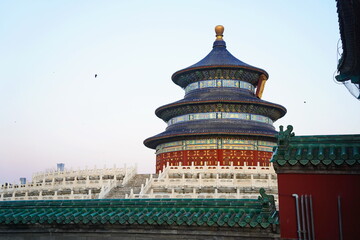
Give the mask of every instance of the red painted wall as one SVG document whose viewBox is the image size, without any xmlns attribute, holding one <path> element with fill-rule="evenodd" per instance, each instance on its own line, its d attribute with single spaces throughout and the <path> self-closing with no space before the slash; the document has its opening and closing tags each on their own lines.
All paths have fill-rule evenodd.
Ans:
<svg viewBox="0 0 360 240">
<path fill-rule="evenodd" d="M 360 239 L 360 175 L 300 174 L 278 174 L 279 204 L 280 223 L 281 233 L 281 238 L 288 239 L 297 239 L 297 226 L 296 217 L 295 198 L 291 196 L 294 192 L 300 196 L 303 194 L 312 195 L 314 219 L 315 239 L 339 239 L 338 204 L 338 196 L 341 196 L 342 217 L 343 239 Z"/>
<path fill-rule="evenodd" d="M 167 161 L 171 165 L 176 166 L 180 163 L 183 165 L 191 165 L 194 161 L 194 165 L 198 165 L 200 166 L 205 164 L 210 165 L 217 165 L 219 161 L 221 165 L 228 166 L 232 162 L 234 166 L 243 166 L 245 161 L 248 166 L 255 166 L 259 162 L 263 166 L 268 166 L 272 153 L 270 152 L 250 150 L 242 150 L 220 149 L 209 149 L 207 150 L 193 150 L 177 151 L 165 153 L 157 154 L 156 159 L 156 171 L 157 173 L 164 168 L 162 167 L 167 165 Z"/>
</svg>

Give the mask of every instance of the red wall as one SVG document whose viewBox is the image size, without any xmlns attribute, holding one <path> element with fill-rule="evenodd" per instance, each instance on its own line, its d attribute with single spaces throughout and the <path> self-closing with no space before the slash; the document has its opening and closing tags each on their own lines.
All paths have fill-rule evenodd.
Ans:
<svg viewBox="0 0 360 240">
<path fill-rule="evenodd" d="M 269 166 L 269 161 L 272 155 L 272 152 L 259 151 L 251 150 L 242 150 L 220 149 L 210 149 L 208 150 L 193 150 L 177 151 L 165 153 L 158 154 L 156 157 L 156 170 L 157 174 L 169 161 L 169 164 L 174 166 L 179 165 L 180 162 L 183 165 L 191 165 L 193 161 L 195 165 L 205 165 L 205 161 L 207 165 L 217 165 L 219 161 L 221 165 L 229 165 L 232 161 L 234 166 L 243 166 L 245 161 L 248 166 L 255 166 L 259 162 L 263 166 Z"/>
<path fill-rule="evenodd" d="M 280 223 L 281 233 L 281 238 L 290 239 L 297 239 L 297 228 L 296 217 L 295 198 L 291 195 L 295 193 L 299 195 L 305 194 L 312 195 L 314 220 L 315 239 L 339 239 L 338 204 L 338 196 L 341 196 L 342 218 L 343 239 L 360 239 L 360 175 L 301 174 L 278 174 L 279 204 Z"/>
</svg>

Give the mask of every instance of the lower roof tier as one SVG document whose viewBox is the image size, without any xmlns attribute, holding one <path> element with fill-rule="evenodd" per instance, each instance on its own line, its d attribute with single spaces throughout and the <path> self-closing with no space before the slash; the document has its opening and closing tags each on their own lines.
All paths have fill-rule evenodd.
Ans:
<svg viewBox="0 0 360 240">
<path fill-rule="evenodd" d="M 202 136 L 219 136 L 234 137 L 241 136 L 246 138 L 259 139 L 269 140 L 274 142 L 276 141 L 275 136 L 277 133 L 274 127 L 269 124 L 265 123 L 246 120 L 222 119 L 210 119 L 206 120 L 201 120 L 193 121 L 175 124 L 167 127 L 166 131 L 154 136 L 149 138 L 144 141 L 145 146 L 150 148 L 155 149 L 158 144 L 184 139 L 197 137 Z"/>
</svg>

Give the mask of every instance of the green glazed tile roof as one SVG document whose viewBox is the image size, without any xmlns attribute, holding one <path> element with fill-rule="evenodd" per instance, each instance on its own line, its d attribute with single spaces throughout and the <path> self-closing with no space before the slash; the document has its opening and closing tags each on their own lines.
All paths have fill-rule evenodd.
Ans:
<svg viewBox="0 0 360 240">
<path fill-rule="evenodd" d="M 105 199 L 83 200 L 54 200 L 32 201 L 8 201 L 0 202 L 0 225 L 33 224 L 82 224 L 89 225 L 93 224 L 146 225 L 173 225 L 204 226 L 251 227 L 257 227 L 266 228 L 273 224 L 278 224 L 278 213 L 274 207 L 273 196 L 265 194 L 263 188 L 260 193 L 261 196 L 257 200 L 245 199 Z"/>
<path fill-rule="evenodd" d="M 352 135 L 324 135 L 302 136 L 296 136 L 292 133 L 293 127 L 288 125 L 287 130 L 284 131 L 282 126 L 280 126 L 280 131 L 278 135 L 278 147 L 276 148 L 271 161 L 281 166 L 293 166 L 297 165 L 302 166 L 310 165 L 315 166 L 344 166 L 348 167 L 355 166 L 359 166 L 360 162 L 360 134 Z"/>
</svg>

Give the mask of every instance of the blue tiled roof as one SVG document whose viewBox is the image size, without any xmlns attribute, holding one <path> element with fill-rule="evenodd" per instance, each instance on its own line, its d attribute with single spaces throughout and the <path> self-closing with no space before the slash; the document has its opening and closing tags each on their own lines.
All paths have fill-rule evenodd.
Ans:
<svg viewBox="0 0 360 240">
<path fill-rule="evenodd" d="M 159 134 L 145 140 L 144 143 L 147 147 L 155 149 L 157 145 L 163 142 L 168 142 L 172 138 L 192 137 L 197 136 L 205 135 L 206 136 L 214 135 L 221 136 L 249 136 L 273 138 L 274 140 L 277 133 L 274 127 L 268 124 L 264 123 L 247 120 L 219 119 L 209 119 L 207 120 L 201 120 L 179 123 L 169 126 L 165 131 Z"/>
<path fill-rule="evenodd" d="M 226 45 L 225 41 L 221 40 L 216 40 L 213 45 L 213 49 L 207 56 L 197 63 L 186 68 L 178 71 L 173 74 L 172 78 L 175 83 L 176 80 L 181 73 L 188 72 L 193 70 L 205 68 L 219 67 L 228 68 L 226 67 L 232 68 L 236 67 L 234 68 L 248 69 L 264 74 L 268 77 L 268 73 L 264 70 L 250 65 L 246 63 L 241 61 L 235 57 L 226 49 Z"/>
<path fill-rule="evenodd" d="M 159 107 L 155 112 L 158 117 L 163 118 L 162 114 L 165 110 L 185 105 L 192 104 L 200 104 L 216 102 L 216 103 L 243 104 L 251 104 L 255 106 L 267 107 L 272 109 L 272 111 L 277 112 L 276 117 L 272 116 L 268 116 L 274 120 L 274 121 L 286 114 L 286 110 L 283 106 L 266 101 L 258 98 L 252 93 L 246 90 L 231 88 L 227 89 L 221 88 L 209 88 L 207 89 L 195 90 L 185 96 L 185 98 L 175 102 Z"/>
</svg>

